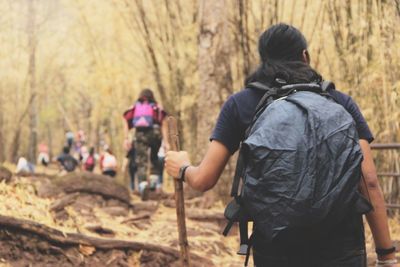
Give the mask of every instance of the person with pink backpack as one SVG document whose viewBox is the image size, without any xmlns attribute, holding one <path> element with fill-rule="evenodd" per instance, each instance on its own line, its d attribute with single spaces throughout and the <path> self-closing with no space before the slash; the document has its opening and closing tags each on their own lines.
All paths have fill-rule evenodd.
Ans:
<svg viewBox="0 0 400 267">
<path fill-rule="evenodd" d="M 168 148 L 167 132 L 166 123 L 163 123 L 166 116 L 166 112 L 162 108 L 155 99 L 153 92 L 149 89 L 145 89 L 140 93 L 139 97 L 133 106 L 124 112 L 123 116 L 126 123 L 126 132 L 125 147 L 128 152 L 132 145 L 132 139 L 129 134 L 131 129 L 135 129 L 134 145 L 136 150 L 136 160 L 138 184 L 141 184 L 140 188 L 142 199 L 146 198 L 146 192 L 150 189 L 150 185 L 148 184 L 149 174 L 153 174 L 160 175 L 161 169 L 157 154 L 160 148 L 162 141 L 164 141 L 165 147 Z M 149 156 L 151 163 L 151 170 L 148 170 L 149 166 Z M 131 180 L 135 179 L 131 176 Z"/>
</svg>

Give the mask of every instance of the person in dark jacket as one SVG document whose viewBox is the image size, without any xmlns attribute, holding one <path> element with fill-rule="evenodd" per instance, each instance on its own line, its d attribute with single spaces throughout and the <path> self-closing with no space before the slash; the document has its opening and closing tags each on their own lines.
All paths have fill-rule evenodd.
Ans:
<svg viewBox="0 0 400 267">
<path fill-rule="evenodd" d="M 57 157 L 57 161 L 58 161 L 61 167 L 61 168 L 67 172 L 72 172 L 75 170 L 79 163 L 78 162 L 71 154 L 70 156 L 70 149 L 67 145 L 63 148 L 63 152 Z"/>
<path fill-rule="evenodd" d="M 362 216 L 358 214 L 351 214 L 329 231 L 312 238 L 308 235 L 299 235 L 297 240 L 288 240 L 284 235 L 269 242 L 265 241 L 258 233 L 254 231 L 253 250 L 254 263 L 258 267 L 262 266 L 275 267 L 303 266 L 307 267 L 334 266 L 349 267 L 366 266 L 366 257 L 365 242 Z M 178 152 L 170 151 L 166 153 L 165 164 L 167 172 L 174 177 L 183 179 L 191 187 L 200 191 L 206 191 L 212 188 L 216 183 L 231 155 L 236 152 L 245 135 L 245 131 L 251 122 L 255 108 L 263 95 L 263 92 L 246 88 L 229 97 L 223 106 L 210 139 L 209 147 L 201 163 L 196 166 L 191 164 L 187 152 L 183 151 Z M 248 77 L 244 83 L 259 82 L 269 86 L 274 86 L 278 78 L 286 80 L 288 84 L 301 83 L 322 82 L 322 77 L 310 65 L 310 58 L 306 40 L 301 32 L 292 26 L 284 24 L 277 24 L 269 28 L 260 36 L 258 46 L 261 62 L 257 70 Z M 369 143 L 373 141 L 373 136 L 364 118 L 355 102 L 347 95 L 336 90 L 328 90 L 331 97 L 351 114 L 355 122 L 360 140 L 360 146 L 363 154 L 362 171 L 365 182 L 360 184 L 361 190 L 365 197 L 370 199 L 373 209 L 366 215 L 375 243 L 377 254 L 377 266 L 397 266 L 393 244 L 390 237 L 384 200 L 378 181 Z"/>
</svg>

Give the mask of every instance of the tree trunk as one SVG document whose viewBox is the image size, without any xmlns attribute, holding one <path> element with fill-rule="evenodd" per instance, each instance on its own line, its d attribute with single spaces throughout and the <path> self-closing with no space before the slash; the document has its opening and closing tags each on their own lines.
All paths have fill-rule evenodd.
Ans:
<svg viewBox="0 0 400 267">
<path fill-rule="evenodd" d="M 21 130 L 18 126 L 13 136 L 10 148 L 9 161 L 17 163 L 16 162 L 18 159 L 18 155 L 20 143 L 20 140 Z"/>
<path fill-rule="evenodd" d="M 198 131 L 197 150 L 197 155 L 203 156 L 208 146 L 209 140 L 208 140 L 217 119 L 220 108 L 227 96 L 232 93 L 232 79 L 230 65 L 229 44 L 230 46 L 227 20 L 226 1 L 202 0 L 200 3 L 200 27 L 198 64 L 199 68 L 200 92 L 198 102 L 199 111 L 198 112 Z M 202 160 L 197 157 L 197 161 Z"/>
<path fill-rule="evenodd" d="M 5 139 L 4 128 L 4 113 L 2 112 L 0 112 L 0 165 L 4 160 L 5 162 L 5 142 L 4 137 Z M 4 109 L 3 89 L 4 88 L 0 87 L 0 111 L 3 111 Z"/>
<path fill-rule="evenodd" d="M 35 17 L 35 13 L 34 0 L 29 0 L 28 5 L 28 21 L 27 25 L 28 39 L 28 44 L 30 52 L 29 57 L 29 65 L 28 69 L 29 73 L 29 85 L 30 93 L 33 97 L 33 100 L 30 106 L 29 113 L 29 125 L 30 131 L 28 151 L 28 159 L 31 163 L 36 161 L 37 147 L 37 101 L 35 100 L 36 94 L 36 76 L 36 40 Z"/>
<path fill-rule="evenodd" d="M 243 60 L 243 77 L 245 78 L 250 74 L 251 68 L 251 59 L 249 39 L 248 20 L 248 2 L 243 0 L 238 0 L 238 26 L 240 47 Z"/>
</svg>

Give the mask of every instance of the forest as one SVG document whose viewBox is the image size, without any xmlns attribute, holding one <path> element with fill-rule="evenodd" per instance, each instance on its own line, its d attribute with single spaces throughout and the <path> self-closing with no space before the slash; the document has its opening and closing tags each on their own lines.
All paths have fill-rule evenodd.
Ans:
<svg viewBox="0 0 400 267">
<path fill-rule="evenodd" d="M 0 0 L 0 163 L 13 172 L 20 157 L 36 165 L 40 144 L 46 144 L 51 162 L 62 152 L 67 132 L 84 132 L 87 144 L 100 153 L 106 144 L 115 154 L 118 164 L 116 192 L 105 192 L 99 185 L 100 195 L 112 198 L 119 195 L 125 218 L 125 223 L 114 225 L 106 211 L 96 213 L 97 218 L 106 217 L 95 230 L 104 238 L 109 230 L 115 238 L 130 239 L 129 227 L 141 230 L 140 219 L 153 221 L 153 229 L 143 227 L 147 234 L 132 234 L 140 241 L 153 238 L 152 231 L 160 231 L 160 242 L 178 249 L 177 240 L 162 235 L 163 224 L 158 224 L 153 220 L 164 218 L 175 232 L 174 216 L 164 215 L 172 212 L 172 181 L 165 175 L 165 194 L 161 198 L 165 205 L 159 208 L 160 200 L 137 207 L 139 215 L 129 206 L 128 175 L 124 144 L 125 132 L 124 112 L 135 103 L 144 87 L 153 90 L 156 99 L 166 112 L 177 119 L 181 149 L 187 150 L 193 162 L 200 162 L 209 144 L 209 139 L 221 107 L 230 95 L 243 89 L 245 78 L 257 68 L 260 62 L 257 45 L 260 34 L 271 25 L 282 22 L 296 26 L 306 37 L 312 66 L 326 79 L 334 82 L 337 89 L 351 96 L 358 105 L 374 136 L 374 144 L 393 144 L 399 148 L 400 134 L 400 0 L 395 0 L 174 0 Z M 31 182 L 28 175 L 18 176 L 14 172 L 11 184 L 0 182 L 0 199 L 9 205 L 24 210 L 17 217 L 66 231 L 84 234 L 90 230 L 79 230 L 79 225 L 90 220 L 72 209 L 63 208 L 80 198 L 84 201 L 96 201 L 93 196 L 78 196 L 83 189 L 71 189 L 58 177 L 56 193 L 35 194 L 40 187 L 29 187 L 39 184 L 48 186 L 55 171 L 36 167 L 43 177 L 34 174 Z M 214 232 L 207 235 L 199 223 L 210 218 L 217 222 L 213 227 L 219 231 L 223 208 L 228 200 L 237 156 L 233 155 L 215 189 L 204 194 L 199 201 L 205 217 L 197 220 L 190 210 L 200 206 L 196 199 L 200 194 L 185 189 L 185 194 L 194 195 L 189 201 L 189 216 L 194 220 L 189 223 L 189 244 L 193 239 L 196 255 L 191 259 L 207 260 L 207 255 L 198 252 L 211 240 L 218 240 L 207 252 L 212 254 L 207 266 L 241 266 L 241 257 L 229 262 L 236 249 L 236 237 L 230 237 L 229 242 L 217 236 Z M 108 266 L 117 266 L 119 260 L 128 266 L 170 266 L 179 257 L 177 251 L 131 243 L 103 244 L 96 248 L 103 253 L 98 260 L 111 258 Z M 373 150 L 385 200 L 396 208 L 389 210 L 391 229 L 396 240 L 400 240 L 398 209 L 400 204 L 400 154 L 398 149 Z M 79 244 L 79 252 L 86 257 L 93 254 L 95 245 L 81 236 L 68 236 L 51 232 L 49 236 L 68 246 L 69 252 L 63 252 L 57 247 L 46 248 L 67 258 L 66 266 L 89 263 L 79 259 L 71 251 L 74 244 Z M 62 227 L 50 219 L 50 211 L 69 218 Z M 52 197 L 63 191 L 61 208 L 54 203 Z M 0 217 L 16 215 L 0 207 Z M 123 247 L 144 253 L 123 254 Z M 107 206 L 111 199 L 102 199 L 99 207 Z M 8 262 L 7 256 L 0 255 L 0 262 Z M 35 206 L 27 207 L 26 201 L 36 202 Z M 120 249 L 107 252 L 103 251 L 113 246 Z M 38 225 L 32 225 L 36 232 L 42 231 Z M 117 228 L 111 230 L 104 226 L 108 224 Z M 368 239 L 370 251 L 372 239 L 369 234 Z M 0 248 L 6 246 L 0 241 Z M 6 238 L 3 232 L 0 239 Z"/>
</svg>

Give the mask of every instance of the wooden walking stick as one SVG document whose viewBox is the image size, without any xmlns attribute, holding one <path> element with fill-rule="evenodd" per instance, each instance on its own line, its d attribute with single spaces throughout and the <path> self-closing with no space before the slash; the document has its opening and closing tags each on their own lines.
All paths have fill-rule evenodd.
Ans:
<svg viewBox="0 0 400 267">
<path fill-rule="evenodd" d="M 183 182 L 177 179 L 173 178 L 174 182 L 175 194 L 175 198 L 177 218 L 178 230 L 179 234 L 180 254 L 182 266 L 186 267 L 190 266 L 189 255 L 189 247 L 187 237 L 185 218 L 184 196 L 183 189 Z M 179 142 L 179 138 L 177 128 L 177 121 L 174 117 L 170 116 L 168 118 L 168 133 L 170 146 L 172 151 L 180 151 Z"/>
</svg>

